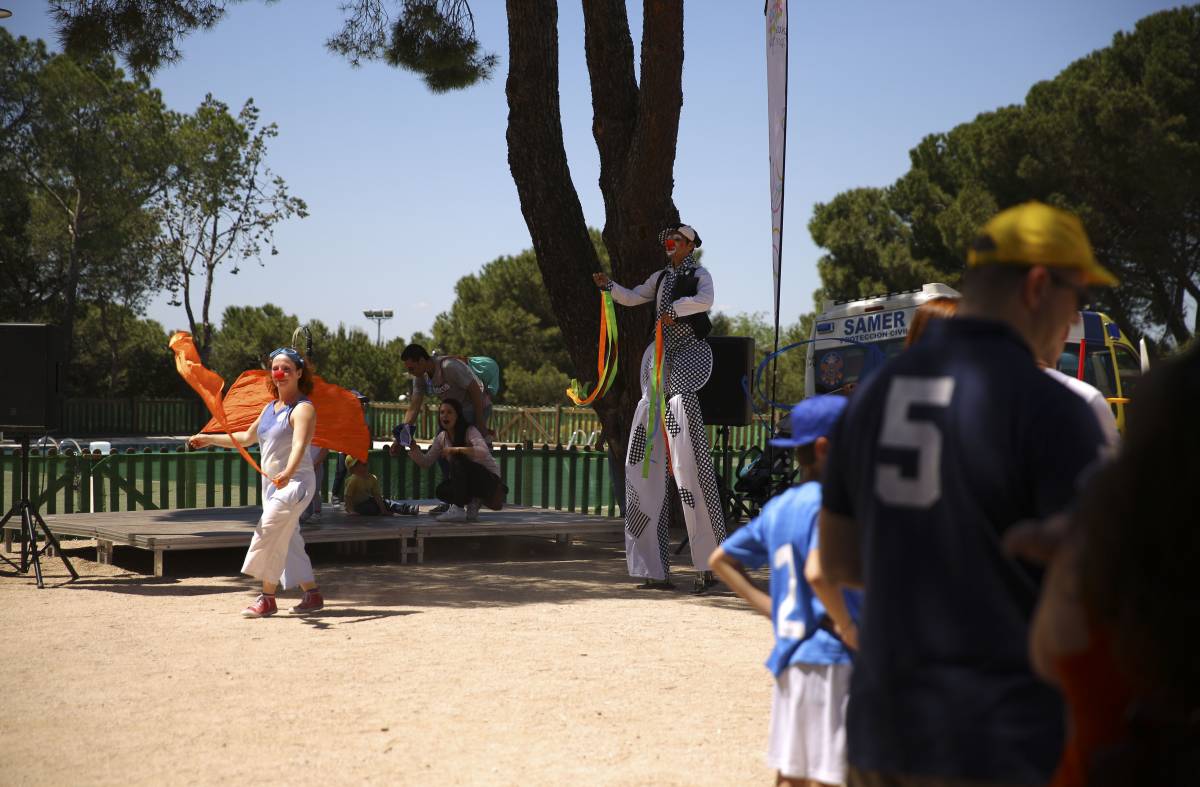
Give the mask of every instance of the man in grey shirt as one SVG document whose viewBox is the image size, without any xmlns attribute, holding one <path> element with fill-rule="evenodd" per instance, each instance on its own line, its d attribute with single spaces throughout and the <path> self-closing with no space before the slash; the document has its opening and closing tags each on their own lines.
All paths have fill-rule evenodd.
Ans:
<svg viewBox="0 0 1200 787">
<path fill-rule="evenodd" d="M 404 420 L 404 424 L 414 424 L 427 395 L 435 396 L 440 400 L 455 399 L 461 404 L 466 421 L 477 428 L 490 442 L 491 431 L 488 425 L 491 408 L 491 402 L 481 381 L 464 361 L 451 356 L 432 356 L 420 345 L 410 344 L 401 352 L 401 359 L 408 373 L 413 377 L 411 401 Z"/>
</svg>

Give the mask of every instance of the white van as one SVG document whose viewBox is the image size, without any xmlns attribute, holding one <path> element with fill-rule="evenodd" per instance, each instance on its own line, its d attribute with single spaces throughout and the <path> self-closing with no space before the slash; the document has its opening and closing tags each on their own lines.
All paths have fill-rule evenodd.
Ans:
<svg viewBox="0 0 1200 787">
<path fill-rule="evenodd" d="M 878 368 L 885 361 L 903 350 L 911 318 L 917 307 L 929 300 L 940 297 L 959 297 L 959 292 L 944 284 L 931 282 L 919 289 L 842 302 L 826 301 L 814 323 L 812 341 L 807 346 L 806 377 L 806 396 L 838 392 L 848 385 L 857 383 L 864 375 Z"/>
</svg>

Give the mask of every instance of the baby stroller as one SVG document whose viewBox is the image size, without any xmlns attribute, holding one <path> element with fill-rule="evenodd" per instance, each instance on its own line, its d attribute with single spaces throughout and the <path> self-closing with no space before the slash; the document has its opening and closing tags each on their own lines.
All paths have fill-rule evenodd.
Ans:
<svg viewBox="0 0 1200 787">
<path fill-rule="evenodd" d="M 795 484 L 799 471 L 793 464 L 791 449 L 772 446 L 768 443 L 763 447 L 752 446 L 746 449 L 738 456 L 732 475 L 733 486 L 730 490 L 724 478 L 719 475 L 721 496 L 729 532 L 733 531 L 741 522 L 755 518 L 770 499 Z M 789 437 L 788 422 L 785 417 L 776 426 L 773 437 Z"/>
</svg>

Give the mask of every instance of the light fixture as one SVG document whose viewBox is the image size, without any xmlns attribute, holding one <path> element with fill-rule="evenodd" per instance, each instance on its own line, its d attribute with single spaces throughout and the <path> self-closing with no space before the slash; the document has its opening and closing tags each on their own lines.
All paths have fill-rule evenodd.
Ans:
<svg viewBox="0 0 1200 787">
<path fill-rule="evenodd" d="M 377 325 L 377 346 L 381 346 L 381 326 L 383 321 L 393 318 L 393 310 L 364 310 L 363 315 L 369 319 L 376 321 Z"/>
</svg>

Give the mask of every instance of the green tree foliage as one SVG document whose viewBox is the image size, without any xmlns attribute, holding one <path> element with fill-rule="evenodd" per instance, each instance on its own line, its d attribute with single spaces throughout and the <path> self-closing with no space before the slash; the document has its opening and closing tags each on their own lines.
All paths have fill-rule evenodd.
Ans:
<svg viewBox="0 0 1200 787">
<path fill-rule="evenodd" d="M 464 88 L 491 77 L 498 59 L 494 54 L 483 52 L 475 34 L 474 21 L 469 4 L 463 0 L 400 0 L 395 18 L 390 14 L 386 4 L 380 0 L 356 0 L 343 6 L 346 16 L 343 29 L 326 42 L 330 50 L 346 57 L 357 66 L 365 59 L 376 59 L 419 74 L 429 89 L 438 93 Z"/>
<path fill-rule="evenodd" d="M 58 25 L 60 37 L 68 51 L 76 55 L 91 56 L 104 52 L 119 52 L 132 69 L 142 73 L 153 71 L 162 65 L 176 62 L 182 57 L 175 43 L 195 29 L 209 29 L 222 18 L 229 3 L 225 0 L 63 0 L 52 0 L 50 9 Z"/>
<path fill-rule="evenodd" d="M 360 392 L 377 401 L 395 401 L 399 395 L 408 391 L 409 379 L 398 356 L 405 345 L 404 339 L 396 338 L 378 347 L 365 331 L 340 325 L 333 331 L 318 320 L 306 324 L 312 336 L 314 369 L 327 381 Z M 214 335 L 210 366 L 230 384 L 245 370 L 264 368 L 267 354 L 278 347 L 291 345 L 294 334 L 302 322 L 273 303 L 260 306 L 231 306 L 224 310 L 220 326 Z"/>
<path fill-rule="evenodd" d="M 167 346 L 168 334 L 158 322 L 144 319 L 127 307 L 102 301 L 83 305 L 76 329 L 76 357 L 70 367 L 71 387 L 77 395 L 107 398 L 128 397 L 176 397 L 189 395 L 189 390 L 176 372 L 172 355 Z"/>
<path fill-rule="evenodd" d="M 547 361 L 532 371 L 519 366 L 510 367 L 503 370 L 504 389 L 499 399 L 502 403 L 529 406 L 571 405 L 564 393 L 571 383 L 568 374 Z"/>
<path fill-rule="evenodd" d="M 1100 259 L 1123 279 L 1120 288 L 1099 293 L 1099 304 L 1131 334 L 1145 333 L 1171 346 L 1186 343 L 1200 326 L 1186 321 L 1188 308 L 1200 298 L 1200 134 L 1200 7 L 1192 6 L 1147 16 L 1129 33 L 1118 33 L 1110 46 L 1078 60 L 1053 79 L 1032 86 L 1023 105 L 1000 108 L 946 132 L 929 135 L 910 152 L 911 170 L 886 189 L 855 189 L 817 206 L 809 227 L 816 242 L 827 250 L 818 263 L 823 283 L 817 297 L 842 299 L 915 287 L 928 281 L 959 282 L 968 242 L 986 219 L 998 210 L 1034 198 L 1075 211 L 1082 218 Z"/>
<path fill-rule="evenodd" d="M 246 370 L 264 368 L 267 353 L 278 347 L 290 345 L 293 332 L 301 325 L 297 316 L 287 314 L 278 306 L 269 303 L 261 306 L 230 306 L 223 311 L 220 329 L 215 333 L 208 365 L 229 383 Z"/>
<path fill-rule="evenodd" d="M 497 400 L 508 404 L 547 405 L 565 403 L 565 391 L 570 381 L 571 362 L 532 248 L 513 256 L 501 256 L 486 264 L 479 273 L 462 277 L 455 286 L 456 298 L 449 310 L 438 315 L 434 322 L 432 348 L 448 354 L 491 356 L 500 363 L 505 386 Z M 591 237 L 606 271 L 607 256 L 598 230 L 590 229 Z"/>
<path fill-rule="evenodd" d="M 151 329 L 136 320 L 150 296 L 164 287 L 173 290 L 184 306 L 203 358 L 212 342 L 209 310 L 215 271 L 226 262 L 235 274 L 238 264 L 270 250 L 274 223 L 293 215 L 306 216 L 303 201 L 289 195 L 282 179 L 272 176 L 263 163 L 267 141 L 278 133 L 274 125 L 258 126 L 258 111 L 250 100 L 236 117 L 210 95 L 191 116 L 170 113 L 144 76 L 126 77 L 107 53 L 82 61 L 48 52 L 42 43 L 13 37 L 0 28 L 0 249 L 0 319 L 43 320 L 60 324 L 68 338 L 68 391 L 84 396 L 98 385 L 116 396 L 133 389 L 128 365 L 110 357 L 114 347 L 123 347 L 116 334 L 98 337 L 110 326 L 125 326 L 136 333 Z M 96 359 L 97 346 L 109 351 L 108 367 Z M 89 320 L 87 337 L 74 325 L 77 318 Z M 99 379 L 92 373 L 108 369 Z"/>
<path fill-rule="evenodd" d="M 12 36 L 0 28 L 0 72 L 6 77 L 0 92 L 0 119 L 5 133 L 0 136 L 0 176 L 11 189 L 0 202 L 0 224 L 4 229 L 5 283 L 18 285 L 17 294 L 6 294 L 5 299 L 27 298 L 38 317 L 53 316 L 64 328 L 71 358 L 77 303 L 115 301 L 137 310 L 161 279 L 146 248 L 158 229 L 149 207 L 152 199 L 164 189 L 171 171 L 169 118 L 160 96 L 143 77 L 128 79 L 107 54 L 85 63 L 47 53 L 43 45 Z"/>
<path fill-rule="evenodd" d="M 809 227 L 815 242 L 829 251 L 817 261 L 823 287 L 816 297 L 842 299 L 863 297 L 891 290 L 920 287 L 922 283 L 948 275 L 926 260 L 913 259 L 913 230 L 892 207 L 886 190 L 870 188 L 860 188 L 840 194 L 830 203 L 817 205 Z"/>
<path fill-rule="evenodd" d="M 350 0 L 341 5 L 345 15 L 343 28 L 326 42 L 329 49 L 348 58 L 356 67 L 364 60 L 380 60 L 420 75 L 434 93 L 467 87 L 491 76 L 499 58 L 483 51 L 475 34 L 473 14 L 465 0 Z M 213 28 L 225 15 L 227 8 L 240 0 L 52 0 L 50 6 L 66 50 L 83 57 L 105 52 L 119 53 L 131 68 L 146 74 L 182 59 L 177 43 L 195 30 Z"/>
<path fill-rule="evenodd" d="M 635 56 L 625 0 L 592 0 L 583 4 L 585 45 L 594 112 L 593 130 L 600 161 L 599 187 L 605 206 L 604 239 L 618 280 L 641 279 L 663 263 L 656 235 L 659 229 L 680 219 L 673 197 L 675 155 L 682 98 L 683 2 L 643 2 L 640 55 Z M 508 161 L 547 291 L 574 368 L 585 374 L 592 362 L 597 317 L 579 308 L 595 294 L 589 276 L 600 267 L 570 172 L 563 142 L 558 83 L 558 0 L 508 0 Z M 342 5 L 346 25 L 327 45 L 356 63 L 363 59 L 378 59 L 419 72 L 434 91 L 466 86 L 489 75 L 496 60 L 480 51 L 467 0 L 352 0 Z M 213 25 L 233 0 L 51 0 L 63 39 L 83 51 L 121 52 L 135 68 L 151 69 L 178 57 L 176 42 L 191 31 Z M 617 384 L 596 406 L 613 460 L 620 458 L 639 394 L 636 348 L 624 345 Z M 635 334 L 648 330 L 649 313 L 622 314 L 622 324 Z"/>
<path fill-rule="evenodd" d="M 395 402 L 400 395 L 409 392 L 411 381 L 399 358 L 406 342 L 401 338 L 395 338 L 382 345 L 377 345 L 368 333 L 358 328 L 347 328 L 341 324 L 333 332 L 321 322 L 315 320 L 308 324 L 313 336 L 315 365 L 318 373 L 328 381 L 349 389 L 356 390 L 375 401 Z"/>
<path fill-rule="evenodd" d="M 273 176 L 264 163 L 267 141 L 279 134 L 275 124 L 258 127 L 259 111 L 250 98 L 235 118 L 226 105 L 208 94 L 193 115 L 181 116 L 175 126 L 176 172 L 168 188 L 154 206 L 163 231 L 155 249 L 159 265 L 167 275 L 167 285 L 185 310 L 201 359 L 207 359 L 212 342 L 213 326 L 210 319 L 212 292 L 218 267 L 228 262 L 231 274 L 237 274 L 241 263 L 253 259 L 260 261 L 265 245 L 271 255 L 278 253 L 272 243 L 275 224 L 290 217 L 307 217 L 307 205 L 300 199 L 289 195 L 284 179 Z"/>
</svg>

